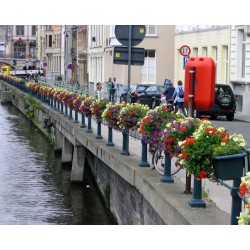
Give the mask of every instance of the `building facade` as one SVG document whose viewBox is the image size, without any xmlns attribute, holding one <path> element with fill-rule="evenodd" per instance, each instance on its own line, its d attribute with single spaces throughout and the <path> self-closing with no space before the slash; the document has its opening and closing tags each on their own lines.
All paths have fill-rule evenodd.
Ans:
<svg viewBox="0 0 250 250">
<path fill-rule="evenodd" d="M 79 27 L 77 29 L 77 58 L 78 76 L 79 85 L 86 88 L 88 83 L 88 79 L 87 60 L 88 40 L 88 30 L 87 25 L 79 25 Z"/>
<path fill-rule="evenodd" d="M 250 93 L 250 25 L 233 25 L 231 31 L 231 64 L 230 77 L 231 77 L 230 81 L 233 87 L 234 94 L 236 95 L 237 101 L 237 111 L 247 114 L 250 114 L 250 101 L 249 97 Z"/>
<path fill-rule="evenodd" d="M 174 40 L 175 26 L 171 25 L 146 25 L 146 32 L 145 37 L 141 43 L 135 47 L 140 47 L 145 49 L 144 66 L 139 66 L 131 65 L 131 83 L 155 83 L 163 85 L 165 79 L 169 79 L 173 81 L 174 75 Z M 104 26 L 104 44 L 103 48 L 104 64 L 104 70 L 103 77 L 105 77 L 101 80 L 107 82 L 109 77 L 116 77 L 117 82 L 122 84 L 127 85 L 128 81 L 128 65 L 113 64 L 113 54 L 114 46 L 119 46 L 121 45 L 118 41 L 115 36 L 115 25 L 110 26 Z"/>
<path fill-rule="evenodd" d="M 177 26 L 175 36 L 175 75 L 174 79 L 175 83 L 179 80 L 185 81 L 184 57 L 180 53 L 180 48 L 184 45 L 190 46 L 191 52 L 190 57 L 211 57 L 215 61 L 216 67 L 216 83 L 230 84 L 230 65 L 231 33 L 231 26 L 226 25 L 222 26 L 214 25 L 192 25 L 188 26 Z"/>
<path fill-rule="evenodd" d="M 26 59 L 32 61 L 34 61 L 36 57 L 36 36 L 37 26 L 35 25 L 11 25 L 10 28 L 9 36 L 7 37 L 6 46 L 6 53 L 9 57 L 22 59 Z"/>
<path fill-rule="evenodd" d="M 46 78 L 47 82 L 52 82 L 57 79 L 57 77 L 62 75 L 63 69 L 63 63 L 62 61 L 64 57 L 63 55 L 63 51 L 64 47 L 62 41 L 62 37 L 63 29 L 61 25 L 43 25 L 38 28 L 39 31 L 37 37 L 38 46 L 37 55 L 37 61 L 40 65 L 40 67 L 45 69 L 46 73 Z"/>
</svg>

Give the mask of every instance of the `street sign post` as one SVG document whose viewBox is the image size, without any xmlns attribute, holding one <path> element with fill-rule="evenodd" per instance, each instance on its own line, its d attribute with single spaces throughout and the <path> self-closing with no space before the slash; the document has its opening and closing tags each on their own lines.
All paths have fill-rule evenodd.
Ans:
<svg viewBox="0 0 250 250">
<path fill-rule="evenodd" d="M 136 48 L 131 47 L 137 45 L 144 39 L 146 31 L 145 25 L 115 25 L 115 34 L 118 41 L 123 45 L 128 47 L 118 47 L 118 46 L 114 48 L 114 53 L 113 62 L 119 64 L 124 64 L 128 65 L 128 83 L 127 90 L 128 88 L 127 97 L 127 102 L 130 103 L 130 90 L 131 64 L 136 65 L 144 65 L 144 49 Z M 123 146 L 122 150 L 119 154 L 125 155 L 129 155 L 129 142 L 128 129 L 123 134 Z"/>
<path fill-rule="evenodd" d="M 183 69 L 187 68 L 186 67 L 186 64 L 188 60 L 190 57 L 188 56 L 184 56 L 183 59 Z"/>
<path fill-rule="evenodd" d="M 132 25 L 131 28 L 131 46 L 135 46 L 142 42 L 143 38 L 144 40 L 146 30 L 145 25 Z M 121 44 L 125 46 L 129 46 L 129 26 L 131 25 L 116 25 L 115 28 L 115 34 L 117 39 Z"/>
<path fill-rule="evenodd" d="M 115 46 L 114 48 L 114 52 L 113 63 L 115 64 L 119 64 L 128 65 L 128 47 L 124 46 Z M 131 50 L 131 65 L 144 65 L 145 51 L 145 49 L 143 48 L 132 47 Z"/>
</svg>

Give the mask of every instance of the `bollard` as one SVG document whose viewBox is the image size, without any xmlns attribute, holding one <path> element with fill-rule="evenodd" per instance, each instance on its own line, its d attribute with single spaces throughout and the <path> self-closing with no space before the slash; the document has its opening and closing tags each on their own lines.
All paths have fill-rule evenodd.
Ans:
<svg viewBox="0 0 250 250">
<path fill-rule="evenodd" d="M 82 122 L 80 127 L 83 128 L 87 127 L 86 126 L 85 121 L 85 117 L 83 111 L 81 114 L 82 118 Z"/>
<path fill-rule="evenodd" d="M 58 99 L 57 102 L 57 111 L 60 112 L 60 103 Z"/>
<path fill-rule="evenodd" d="M 56 99 L 54 97 L 54 108 L 52 109 L 57 110 L 56 105 Z"/>
<path fill-rule="evenodd" d="M 191 175 L 188 175 L 186 172 L 186 181 L 184 194 L 192 194 L 191 187 Z"/>
<path fill-rule="evenodd" d="M 150 165 L 147 160 L 147 145 L 145 141 L 146 141 L 145 138 L 142 138 L 141 140 L 142 148 L 141 161 L 137 164 L 141 167 L 149 167 Z"/>
<path fill-rule="evenodd" d="M 69 116 L 68 119 L 71 120 L 73 119 L 72 114 L 72 109 L 70 108 Z"/>
<path fill-rule="evenodd" d="M 128 134 L 128 130 L 126 129 L 122 129 L 123 141 L 122 146 L 122 150 L 120 152 L 121 155 L 129 155 L 128 146 L 128 137 L 129 139 Z"/>
<path fill-rule="evenodd" d="M 201 207 L 206 208 L 206 204 L 202 199 L 202 180 L 200 180 L 196 178 L 194 178 L 194 184 L 193 195 L 193 199 L 192 199 L 187 203 L 192 207 Z"/>
<path fill-rule="evenodd" d="M 79 123 L 78 118 L 78 112 L 79 111 L 75 110 L 75 118 L 74 123 Z"/>
<path fill-rule="evenodd" d="M 240 179 L 237 179 L 233 180 L 233 186 L 231 190 L 232 201 L 231 214 L 231 225 L 238 225 L 238 221 L 237 217 L 239 217 L 242 210 L 242 200 L 240 196 L 238 195 L 239 189 L 240 183 L 241 185 L 241 181 Z"/>
<path fill-rule="evenodd" d="M 113 138 L 113 131 L 112 126 L 108 126 L 108 141 L 106 145 L 109 146 L 114 146 L 114 143 L 112 142 Z"/>
<path fill-rule="evenodd" d="M 101 134 L 101 121 L 98 121 L 97 124 L 97 134 L 96 139 L 103 139 L 103 138 Z"/>
<path fill-rule="evenodd" d="M 50 98 L 50 105 L 53 109 L 53 98 Z"/>
<path fill-rule="evenodd" d="M 63 109 L 63 103 L 61 101 L 61 110 L 60 114 L 64 114 Z"/>
<path fill-rule="evenodd" d="M 165 156 L 164 169 L 164 174 L 160 179 L 161 182 L 172 183 L 174 183 L 174 180 L 171 175 L 171 159 L 169 155 L 169 152 L 165 150 L 164 151 Z"/>
<path fill-rule="evenodd" d="M 66 103 L 65 104 L 65 111 L 64 116 L 68 116 L 68 109 Z"/>
<path fill-rule="evenodd" d="M 88 122 L 87 133 L 93 133 L 93 131 L 91 127 L 91 123 L 92 119 L 90 118 L 92 118 L 90 114 L 88 117 Z"/>
</svg>

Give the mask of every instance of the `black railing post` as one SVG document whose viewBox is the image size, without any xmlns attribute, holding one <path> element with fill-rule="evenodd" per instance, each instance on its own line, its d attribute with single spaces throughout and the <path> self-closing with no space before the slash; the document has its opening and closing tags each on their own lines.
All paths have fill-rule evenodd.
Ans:
<svg viewBox="0 0 250 250">
<path fill-rule="evenodd" d="M 161 182 L 172 183 L 174 183 L 174 180 L 171 175 L 171 162 L 170 153 L 166 150 L 164 150 L 165 157 L 164 168 L 164 174 L 160 179 Z"/>
<path fill-rule="evenodd" d="M 108 126 L 108 141 L 106 145 L 109 146 L 114 146 L 113 139 L 113 131 L 112 126 Z"/>
<path fill-rule="evenodd" d="M 143 138 L 141 139 L 142 149 L 141 160 L 138 165 L 141 167 L 149 167 L 150 165 L 147 160 L 147 146 L 145 138 Z"/>
</svg>

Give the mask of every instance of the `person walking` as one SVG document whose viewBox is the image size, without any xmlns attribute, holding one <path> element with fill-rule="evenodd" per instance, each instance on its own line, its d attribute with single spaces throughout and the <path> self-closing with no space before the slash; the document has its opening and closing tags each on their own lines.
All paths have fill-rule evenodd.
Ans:
<svg viewBox="0 0 250 250">
<path fill-rule="evenodd" d="M 166 102 L 169 108 L 169 110 L 173 111 L 174 109 L 174 104 L 173 106 L 174 101 L 174 97 L 175 89 L 174 85 L 171 81 L 169 86 L 164 93 L 165 99 Z"/>
<path fill-rule="evenodd" d="M 100 99 L 101 95 L 102 87 L 102 83 L 101 82 L 97 82 L 96 84 L 97 98 Z"/>
<path fill-rule="evenodd" d="M 184 88 L 183 84 L 181 80 L 180 79 L 177 83 L 178 86 L 175 89 L 174 95 L 175 97 L 174 103 L 175 102 L 177 106 L 177 111 L 181 111 L 185 116 L 186 114 L 185 115 L 184 102 Z"/>
<path fill-rule="evenodd" d="M 109 101 L 114 102 L 114 84 L 111 77 L 110 77 L 107 84 L 108 94 L 109 98 L 108 96 Z"/>
<path fill-rule="evenodd" d="M 116 77 L 113 77 L 113 87 L 114 91 L 113 89 L 114 93 L 114 101 L 116 102 L 117 101 L 118 89 L 118 84 L 116 82 Z"/>
</svg>

